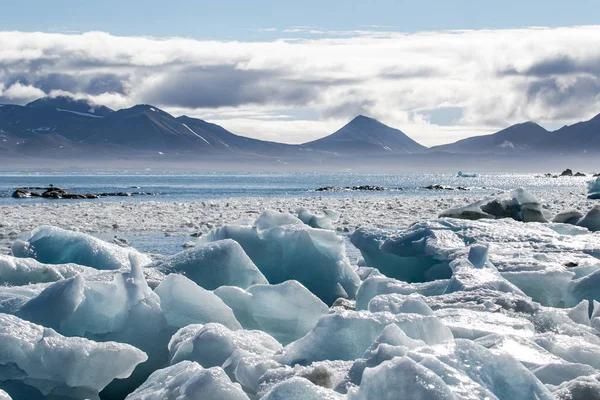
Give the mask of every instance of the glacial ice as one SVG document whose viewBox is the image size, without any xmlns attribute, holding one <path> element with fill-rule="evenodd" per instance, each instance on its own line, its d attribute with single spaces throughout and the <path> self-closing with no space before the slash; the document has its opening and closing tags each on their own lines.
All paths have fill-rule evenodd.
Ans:
<svg viewBox="0 0 600 400">
<path fill-rule="evenodd" d="M 18 286 L 27 285 L 33 283 L 44 283 L 53 282 L 72 277 L 81 273 L 92 273 L 93 269 L 74 264 L 60 264 L 56 265 L 50 264 L 43 264 L 31 258 L 19 258 L 6 255 L 0 255 L 0 285 L 14 285 Z"/>
<path fill-rule="evenodd" d="M 193 324 L 204 324 L 212 322 L 219 323 L 231 329 L 241 329 L 241 326 L 235 317 L 233 311 L 217 296 L 212 292 L 204 289 L 193 282 L 184 276 L 176 274 L 171 274 L 166 277 L 154 291 L 160 299 L 161 308 L 169 325 L 176 328 L 181 328 Z"/>
<path fill-rule="evenodd" d="M 131 248 L 124 248 L 112 243 L 105 242 L 90 235 L 78 232 L 68 231 L 60 228 L 49 226 L 40 226 L 32 231 L 31 236 L 27 241 L 16 241 L 12 247 L 13 256 L 24 258 L 33 258 L 42 263 L 53 264 L 59 264 L 72 263 L 90 267 L 101 270 L 121 269 L 129 267 L 131 257 L 135 258 L 137 263 L 143 265 L 152 262 L 149 257 Z"/>
<path fill-rule="evenodd" d="M 600 177 L 599 177 L 594 180 L 589 182 L 588 181 L 587 187 L 588 185 L 588 199 L 600 199 Z"/>
<path fill-rule="evenodd" d="M 373 368 L 368 368 L 364 371 L 359 388 L 349 390 L 348 400 L 367 400 L 376 399 L 381 400 L 412 399 L 416 400 L 439 399 L 454 400 L 455 396 L 439 376 L 433 372 L 407 357 L 396 357 Z"/>
<path fill-rule="evenodd" d="M 231 381 L 221 367 L 204 368 L 197 363 L 188 361 L 183 361 L 174 365 L 156 371 L 137 389 L 125 399 L 130 400 L 208 400 L 249 400 L 248 396 L 244 393 L 240 385 Z"/>
<path fill-rule="evenodd" d="M 12 398 L 4 391 L 0 389 L 0 400 L 12 400 Z"/>
<path fill-rule="evenodd" d="M 42 331 L 44 336 L 109 348 L 122 346 L 129 351 L 114 354 L 130 362 L 107 361 L 95 376 L 92 368 L 81 368 L 80 355 L 67 359 L 78 366 L 37 379 L 0 359 L 0 387 L 17 400 L 42 398 L 46 394 L 71 398 L 100 398 L 160 399 L 164 398 L 319 399 L 451 398 L 472 399 L 542 399 L 594 398 L 600 386 L 600 236 L 583 227 L 559 223 L 523 223 L 512 218 L 471 220 L 450 218 L 422 221 L 403 229 L 359 228 L 350 238 L 363 256 L 359 269 L 348 262 L 342 238 L 321 226 L 314 229 L 293 215 L 268 210 L 255 221 L 240 221 L 207 233 L 196 248 L 148 264 L 149 258 L 131 249 L 114 248 L 85 235 L 58 231 L 53 255 L 59 264 L 27 258 L 0 256 L 0 313 L 0 333 L 6 325 L 5 317 Z M 534 201 L 525 193 L 516 192 L 507 207 L 523 220 L 535 215 Z M 15 249 L 51 251 L 43 234 L 40 239 L 15 245 Z M 75 387 L 64 374 L 85 378 L 93 382 Z M 69 344 L 62 344 L 51 351 L 64 352 Z M 36 358 L 35 367 L 53 358 Z M 98 270 L 111 259 L 111 270 Z M 33 397 L 25 395 L 25 388 L 35 391 Z M 80 352 L 78 344 L 68 350 Z"/>
<path fill-rule="evenodd" d="M 597 400 L 600 396 L 600 374 L 595 374 L 597 375 L 579 377 L 564 383 L 553 393 L 557 399 L 562 400 L 580 399 L 585 400 Z"/>
<path fill-rule="evenodd" d="M 443 363 L 457 371 L 461 371 L 472 380 L 489 391 L 500 400 L 527 400 L 536 398 L 542 400 L 554 399 L 549 390 L 525 366 L 508 354 L 504 353 L 497 354 L 471 341 L 457 338 L 454 342 L 442 345 L 430 347 L 423 347 L 411 352 L 408 356 L 418 362 L 428 356 L 433 356 Z"/>
<path fill-rule="evenodd" d="M 360 283 L 360 279 L 351 265 L 345 254 L 345 245 L 343 239 L 331 231 L 307 227 L 298 219 L 290 215 L 272 211 L 266 211 L 251 225 L 227 225 L 213 230 L 199 239 L 199 243 L 210 242 L 229 238 L 238 242 L 271 284 L 275 284 L 290 280 L 297 280 L 327 304 L 331 305 L 338 297 L 353 298 Z"/>
<path fill-rule="evenodd" d="M 525 222 L 547 222 L 547 219 L 539 202 L 533 194 L 523 188 L 519 188 L 511 192 L 495 197 L 483 200 L 461 207 L 450 209 L 442 212 L 439 216 L 441 218 L 456 218 L 474 220 L 490 218 L 490 219 L 509 218 Z"/>
<path fill-rule="evenodd" d="M 298 364 L 303 365 L 316 361 L 327 360 L 353 360 L 361 356 L 364 352 L 377 338 L 388 324 L 394 323 L 399 326 L 411 339 L 420 340 L 428 344 L 436 344 L 453 339 L 452 332 L 435 317 L 416 314 L 408 314 L 374 313 L 363 311 L 340 311 L 323 316 L 312 331 L 300 339 L 286 346 L 278 360 L 282 363 L 290 365 Z"/>
<path fill-rule="evenodd" d="M 0 382 L 17 381 L 37 389 L 45 396 L 58 394 L 71 398 L 97 398 L 97 394 L 115 378 L 128 378 L 138 364 L 147 360 L 146 354 L 130 345 L 113 342 L 99 343 L 82 338 L 65 337 L 48 328 L 28 322 L 7 314 L 0 314 Z"/>
<path fill-rule="evenodd" d="M 594 283 L 596 279 L 594 272 L 598 270 L 600 251 L 600 237 L 578 231 L 574 234 L 562 233 L 555 228 L 561 224 L 524 224 L 510 219 L 470 221 L 451 219 L 420 222 L 403 231 L 358 229 L 352 236 L 352 242 L 359 248 L 367 264 L 382 271 L 393 271 L 385 275 L 409 282 L 414 281 L 394 271 L 402 271 L 406 266 L 405 259 L 416 269 L 421 269 L 426 275 L 433 265 L 444 265 L 451 271 L 450 265 L 464 266 L 472 244 L 485 243 L 488 247 L 487 266 L 478 272 L 463 266 L 453 273 L 450 283 L 459 287 L 466 282 L 470 285 L 489 287 L 492 283 L 492 276 L 499 290 L 521 292 L 544 305 L 573 307 L 584 299 L 592 300 L 600 295 Z M 357 294 L 357 309 L 364 309 L 374 293 L 410 293 L 414 288 L 385 277 L 378 277 L 371 274 L 361 286 Z M 437 283 L 425 283 L 421 289 L 432 295 L 443 284 L 438 279 Z"/>
<path fill-rule="evenodd" d="M 297 399 L 310 400 L 342 400 L 346 398 L 345 396 L 334 391 L 315 385 L 305 378 L 297 377 L 293 377 L 277 384 L 261 399 L 266 400 L 293 400 Z"/>
<path fill-rule="evenodd" d="M 339 219 L 340 215 L 339 213 L 328 209 L 324 210 L 324 215 L 320 216 L 314 214 L 305 208 L 302 207 L 297 210 L 298 217 L 302 222 L 311 227 L 315 228 L 333 230 L 334 228 L 334 223 Z"/>
<path fill-rule="evenodd" d="M 231 330 L 219 323 L 211 323 L 204 325 L 189 325 L 179 330 L 171 339 L 168 345 L 170 356 L 170 361 L 172 365 L 184 360 L 194 361 L 206 368 L 223 365 L 228 358 L 238 349 L 246 351 L 256 355 L 267 355 L 271 356 L 277 351 L 281 349 L 281 345 L 274 338 L 262 331 L 238 330 Z"/>
<path fill-rule="evenodd" d="M 596 205 L 588 211 L 582 219 L 578 221 L 577 225 L 588 229 L 593 232 L 600 231 L 600 205 Z"/>
<path fill-rule="evenodd" d="M 552 220 L 552 222 L 557 223 L 562 223 L 576 225 L 579 220 L 583 217 L 583 214 L 577 210 L 566 210 L 557 214 Z"/>
<path fill-rule="evenodd" d="M 194 248 L 148 265 L 166 274 L 175 273 L 184 275 L 198 285 L 208 290 L 213 290 L 223 285 L 236 286 L 243 288 L 256 284 L 268 284 L 267 280 L 250 259 L 238 243 L 229 239 L 198 245 Z"/>
<path fill-rule="evenodd" d="M 330 308 L 297 281 L 287 281 L 276 285 L 256 285 L 249 287 L 246 291 L 233 287 L 222 287 L 216 290 L 215 294 L 220 297 L 233 311 L 236 317 L 245 329 L 256 329 L 264 331 L 271 335 L 284 345 L 299 339 L 310 331 L 317 323 L 320 317 L 328 312 Z"/>
</svg>

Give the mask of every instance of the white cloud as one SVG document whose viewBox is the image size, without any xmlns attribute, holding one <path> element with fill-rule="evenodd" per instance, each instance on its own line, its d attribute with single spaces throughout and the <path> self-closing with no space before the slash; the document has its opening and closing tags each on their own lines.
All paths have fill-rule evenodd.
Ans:
<svg viewBox="0 0 600 400">
<path fill-rule="evenodd" d="M 477 134 L 489 133 L 514 123 L 532 119 L 544 125 L 558 126 L 591 117 L 600 111 L 600 26 L 436 32 L 410 34 L 376 31 L 327 32 L 314 27 L 291 27 L 325 37 L 316 39 L 282 39 L 269 42 L 207 41 L 179 38 L 117 37 L 101 32 L 66 34 L 0 32 L 0 102 L 24 103 L 45 94 L 68 94 L 116 108 L 151 102 L 173 113 L 202 116 L 240 134 L 266 139 L 298 143 L 331 133 L 358 113 L 367 114 L 403 131 L 424 144 L 438 144 Z M 463 109 L 456 126 L 442 126 L 430 123 L 423 113 L 440 108 Z M 311 109 L 317 120 L 295 117 L 297 109 Z"/>
</svg>

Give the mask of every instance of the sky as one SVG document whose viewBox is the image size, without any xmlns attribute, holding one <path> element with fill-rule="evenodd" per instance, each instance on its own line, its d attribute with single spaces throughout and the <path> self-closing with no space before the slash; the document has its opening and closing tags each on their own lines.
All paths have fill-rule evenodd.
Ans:
<svg viewBox="0 0 600 400">
<path fill-rule="evenodd" d="M 596 1 L 508 0 L 501 2 L 463 0 L 379 1 L 267 1 L 123 1 L 107 0 L 100 2 L 30 0 L 26 2 L 3 2 L 0 17 L 0 103 L 24 104 L 39 97 L 63 95 L 82 98 L 117 109 L 140 103 L 153 104 L 177 116 L 185 114 L 217 123 L 236 133 L 257 138 L 292 143 L 302 143 L 330 134 L 359 114 L 370 116 L 401 130 L 424 145 L 435 145 L 471 136 L 491 133 L 515 123 L 532 120 L 551 130 L 600 114 L 600 25 L 600 14 Z"/>
</svg>

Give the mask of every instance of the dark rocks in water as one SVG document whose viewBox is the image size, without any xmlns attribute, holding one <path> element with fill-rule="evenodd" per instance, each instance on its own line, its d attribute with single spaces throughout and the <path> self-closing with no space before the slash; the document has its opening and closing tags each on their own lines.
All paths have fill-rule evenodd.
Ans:
<svg viewBox="0 0 600 400">
<path fill-rule="evenodd" d="M 41 194 L 42 197 L 49 198 L 64 198 L 70 194 L 64 189 L 51 187 Z"/>
<path fill-rule="evenodd" d="M 464 187 L 460 187 L 460 186 L 455 188 L 451 187 L 442 186 L 442 185 L 437 184 L 435 185 L 431 185 L 424 187 L 423 188 L 423 189 L 432 190 L 454 190 L 467 191 L 468 189 Z"/>
<path fill-rule="evenodd" d="M 578 172 L 573 175 L 576 177 L 586 177 L 586 174 L 579 172 Z"/>
<path fill-rule="evenodd" d="M 100 197 L 130 197 L 132 194 L 124 192 L 108 192 L 106 193 L 101 193 L 97 195 Z"/>
<path fill-rule="evenodd" d="M 567 169 L 563 171 L 560 175 L 561 177 L 566 176 L 573 176 L 573 171 L 571 169 Z"/>
<path fill-rule="evenodd" d="M 152 193 L 146 192 L 135 192 L 131 193 L 123 192 L 114 192 L 95 194 L 79 194 L 69 193 L 64 189 L 53 187 L 52 185 L 48 188 L 39 188 L 45 191 L 42 193 L 29 191 L 30 188 L 18 188 L 13 192 L 12 197 L 19 198 L 42 197 L 52 199 L 97 199 L 101 197 L 126 197 L 144 195 L 153 195 Z"/>
<path fill-rule="evenodd" d="M 558 175 L 549 173 L 545 173 L 543 177 L 548 178 L 558 178 Z"/>
<path fill-rule="evenodd" d="M 596 177 L 600 177 L 600 173 L 595 173 L 591 176 Z"/>
<path fill-rule="evenodd" d="M 314 190 L 318 192 L 325 191 L 379 191 L 388 190 L 384 187 L 371 185 L 360 185 L 362 186 L 342 187 L 331 186 L 321 187 Z"/>
<path fill-rule="evenodd" d="M 28 191 L 24 189 L 17 189 L 12 195 L 13 198 L 26 198 L 31 197 L 31 193 Z"/>
</svg>

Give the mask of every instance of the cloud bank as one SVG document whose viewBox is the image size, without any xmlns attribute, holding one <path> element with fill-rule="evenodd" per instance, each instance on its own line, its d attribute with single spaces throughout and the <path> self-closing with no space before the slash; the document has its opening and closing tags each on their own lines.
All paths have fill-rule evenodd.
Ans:
<svg viewBox="0 0 600 400">
<path fill-rule="evenodd" d="M 600 26 L 433 32 L 406 34 L 391 32 L 337 32 L 315 39 L 285 39 L 268 42 L 207 41 L 179 38 L 119 37 L 101 32 L 67 34 L 0 32 L 0 103 L 23 104 L 45 95 L 66 95 L 87 99 L 117 109 L 140 103 L 153 104 L 177 115 L 186 114 L 218 123 L 237 133 L 264 139 L 296 143 L 308 141 L 332 132 L 357 114 L 366 114 L 398 128 L 425 145 L 439 144 L 478 134 L 490 133 L 511 124 L 531 120 L 552 128 L 594 116 L 600 112 Z"/>
</svg>

